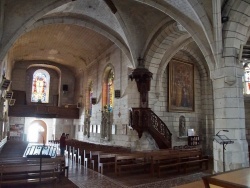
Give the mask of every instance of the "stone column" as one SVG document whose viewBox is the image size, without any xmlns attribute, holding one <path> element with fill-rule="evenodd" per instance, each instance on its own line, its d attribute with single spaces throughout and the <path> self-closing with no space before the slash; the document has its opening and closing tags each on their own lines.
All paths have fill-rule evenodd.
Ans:
<svg viewBox="0 0 250 188">
<path fill-rule="evenodd" d="M 244 103 L 242 83 L 242 77 L 243 71 L 241 68 L 233 67 L 226 67 L 215 71 L 212 73 L 213 77 L 214 106 L 214 123 L 215 127 L 214 134 L 215 135 L 220 131 L 220 135 L 225 135 L 234 141 L 234 143 L 226 145 L 224 152 L 225 160 L 225 171 L 227 171 L 243 167 L 249 166 L 248 149 L 248 144 L 246 140 L 245 123 Z M 213 144 L 214 166 L 214 172 L 223 172 L 223 145 L 219 144 L 214 139 Z M 221 131 L 222 130 L 228 130 L 228 132 Z"/>
<path fill-rule="evenodd" d="M 3 131 L 3 122 L 4 121 L 0 120 L 0 141 L 4 138 L 3 135 L 4 134 Z"/>
<path fill-rule="evenodd" d="M 3 134 L 5 134 L 4 131 L 6 130 L 3 130 L 4 122 L 4 103 L 5 101 L 1 96 L 0 101 L 0 140 L 2 140 L 3 139 L 5 135 Z"/>
</svg>

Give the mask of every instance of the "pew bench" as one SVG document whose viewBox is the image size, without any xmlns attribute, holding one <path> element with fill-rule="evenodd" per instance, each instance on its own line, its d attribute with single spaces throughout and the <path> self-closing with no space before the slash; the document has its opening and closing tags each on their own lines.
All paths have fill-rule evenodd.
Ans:
<svg viewBox="0 0 250 188">
<path fill-rule="evenodd" d="M 83 155 L 84 167 L 88 168 L 89 165 L 90 167 L 91 163 L 91 151 L 87 150 L 84 150 L 83 154 L 84 153 Z"/>
<path fill-rule="evenodd" d="M 186 152 L 184 153 L 182 152 L 177 155 L 161 156 L 162 159 L 166 158 L 170 158 L 174 160 L 170 163 L 157 163 L 156 166 L 158 174 L 158 177 L 160 177 L 160 174 L 163 169 L 167 169 L 174 166 L 177 168 L 178 172 L 180 171 L 180 168 L 181 166 L 185 173 L 187 172 L 187 168 L 191 166 L 193 167 L 194 166 L 198 164 L 201 170 L 202 168 L 202 164 L 205 163 L 205 168 L 208 169 L 208 158 L 204 158 L 201 156 L 201 152 Z M 155 158 L 159 160 L 159 156 Z M 153 168 L 152 170 L 154 170 Z"/>
<path fill-rule="evenodd" d="M 116 175 L 120 175 L 123 168 L 124 169 L 129 169 L 129 170 L 141 168 L 143 167 L 145 171 L 145 167 L 150 163 L 146 162 L 145 158 L 143 154 L 139 154 L 137 153 L 135 154 L 129 154 L 125 155 L 125 154 L 120 155 L 116 155 L 115 158 L 115 171 Z"/>
<path fill-rule="evenodd" d="M 184 166 L 184 172 L 186 172 L 188 167 L 193 166 L 199 164 L 201 170 L 202 168 L 202 164 L 205 163 L 205 168 L 208 169 L 208 157 L 206 156 L 202 156 L 202 154 L 201 150 L 197 151 L 188 152 L 182 153 L 184 152 L 181 152 L 179 158 L 180 158 L 179 160 L 183 162 Z"/>
<path fill-rule="evenodd" d="M 184 166 L 185 168 L 184 169 L 186 173 L 188 167 L 191 166 L 196 165 L 194 164 L 199 164 L 201 170 L 203 165 L 201 164 L 205 163 L 205 169 L 208 170 L 208 162 L 209 162 L 208 158 L 204 158 L 202 159 L 193 160 L 189 161 L 186 161 Z"/>
<path fill-rule="evenodd" d="M 151 175 L 154 176 L 154 173 L 156 169 L 158 173 L 158 178 L 160 175 L 160 173 L 162 169 L 164 169 L 172 167 L 176 167 L 179 173 L 179 155 L 177 154 L 159 154 L 157 155 L 155 154 L 151 156 Z"/>
<path fill-rule="evenodd" d="M 177 162 L 168 164 L 160 165 L 157 167 L 158 173 L 158 177 L 160 177 L 161 171 L 161 170 L 170 168 L 171 167 L 177 167 L 178 172 L 180 172 L 180 167 L 182 167 L 183 168 L 185 173 L 187 172 L 187 168 L 190 166 L 192 166 L 192 168 L 195 164 L 199 164 L 200 168 L 202 168 L 202 164 L 205 163 L 206 165 L 206 169 L 208 169 L 208 159 L 201 159 L 197 160 L 189 161 L 181 162 Z"/>
<path fill-rule="evenodd" d="M 7 165 L 1 165 L 0 168 L 0 187 L 8 185 L 6 186 L 22 185 L 46 183 L 51 182 L 55 183 L 58 177 L 56 175 L 55 167 L 55 163 L 47 163 L 42 165 L 41 169 L 40 170 L 40 165 L 36 164 L 29 164 Z"/>
<path fill-rule="evenodd" d="M 55 165 L 55 169 L 57 174 L 62 174 L 68 178 L 68 166 L 66 166 L 64 157 L 57 157 L 55 158 L 42 158 L 42 165 L 49 163 L 54 163 Z M 0 161 L 0 166 L 5 165 L 3 166 L 10 165 L 36 165 L 34 164 L 40 165 L 40 158 L 25 158 L 21 157 L 23 158 L 10 159 L 6 158 L 2 158 Z"/>
<path fill-rule="evenodd" d="M 90 162 L 90 166 L 94 171 L 95 169 L 96 164 L 95 166 L 96 163 L 98 168 L 98 158 L 101 153 L 103 153 L 103 151 L 90 151 L 89 162 Z"/>
<path fill-rule="evenodd" d="M 113 154 L 99 154 L 98 157 L 98 172 L 102 174 L 103 174 L 104 167 L 106 167 L 107 165 L 108 168 L 112 166 L 115 167 L 115 156 L 117 155 Z"/>
</svg>

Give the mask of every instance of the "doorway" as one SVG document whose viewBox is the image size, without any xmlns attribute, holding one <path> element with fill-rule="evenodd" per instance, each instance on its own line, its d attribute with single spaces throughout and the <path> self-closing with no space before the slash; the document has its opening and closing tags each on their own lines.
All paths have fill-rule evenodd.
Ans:
<svg viewBox="0 0 250 188">
<path fill-rule="evenodd" d="M 28 128 L 27 141 L 30 142 L 35 143 L 39 143 L 46 144 L 47 138 L 47 126 L 45 122 L 41 120 L 36 120 L 34 121 L 30 124 Z"/>
</svg>

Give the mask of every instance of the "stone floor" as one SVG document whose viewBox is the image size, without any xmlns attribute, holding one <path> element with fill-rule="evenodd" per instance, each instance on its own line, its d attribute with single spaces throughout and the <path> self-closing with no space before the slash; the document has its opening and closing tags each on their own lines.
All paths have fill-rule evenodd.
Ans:
<svg viewBox="0 0 250 188">
<path fill-rule="evenodd" d="M 126 173 L 118 177 L 111 173 L 109 173 L 102 175 L 97 172 L 74 163 L 70 160 L 65 162 L 67 162 L 69 166 L 69 179 L 76 185 L 81 188 L 168 188 L 196 181 L 201 179 L 201 177 L 209 174 L 209 171 L 201 171 L 197 169 L 192 170 L 188 173 L 185 174 L 183 173 L 170 172 L 169 174 L 163 174 L 161 178 L 152 177 L 148 174 L 142 174 L 138 175 L 137 173 L 131 174 L 133 173 Z"/>
</svg>

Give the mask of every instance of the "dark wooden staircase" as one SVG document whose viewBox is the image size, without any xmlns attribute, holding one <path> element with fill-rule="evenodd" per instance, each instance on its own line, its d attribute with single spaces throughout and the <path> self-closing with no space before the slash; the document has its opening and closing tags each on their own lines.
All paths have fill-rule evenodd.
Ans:
<svg viewBox="0 0 250 188">
<path fill-rule="evenodd" d="M 154 139 L 158 145 L 159 149 L 163 149 L 172 148 L 172 135 L 165 123 L 149 108 L 132 108 L 130 111 L 130 125 L 133 129 L 137 131 L 138 133 L 139 138 L 141 138 L 143 132 L 145 131 L 149 132 Z"/>
</svg>

